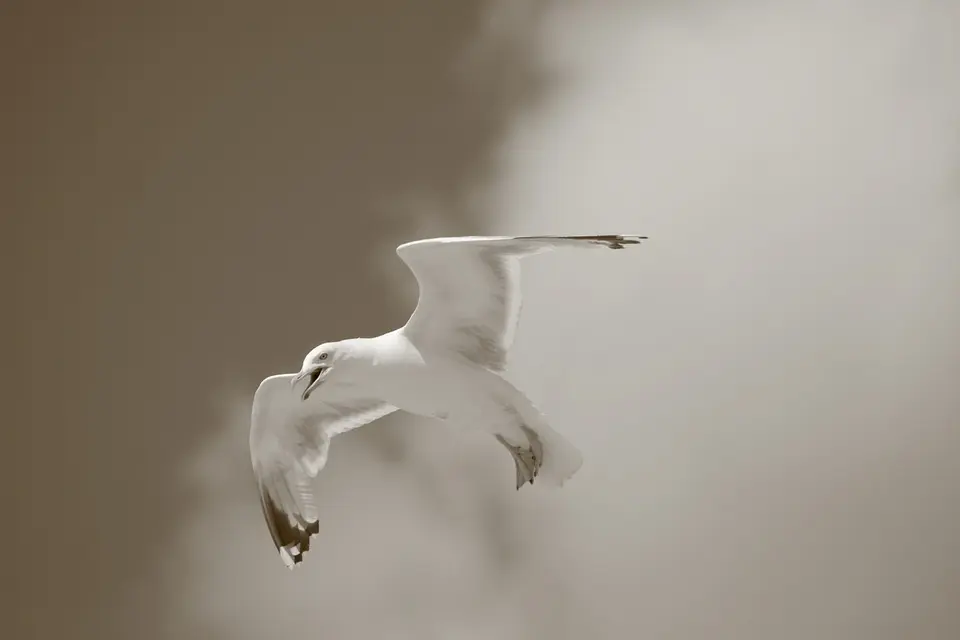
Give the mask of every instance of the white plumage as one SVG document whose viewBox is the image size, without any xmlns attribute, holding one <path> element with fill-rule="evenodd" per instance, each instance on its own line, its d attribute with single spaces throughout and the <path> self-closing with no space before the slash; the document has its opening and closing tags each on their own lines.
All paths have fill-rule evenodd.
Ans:
<svg viewBox="0 0 960 640">
<path fill-rule="evenodd" d="M 560 247 L 604 247 L 618 250 L 641 242 L 642 236 L 604 235 L 598 236 L 461 237 L 421 240 L 400 245 L 396 252 L 417 278 L 420 290 L 417 307 L 404 327 L 373 338 L 360 338 L 321 344 L 307 353 L 299 373 L 269 376 L 261 383 L 254 396 L 250 437 L 251 455 L 265 519 L 283 562 L 291 568 L 301 561 L 319 527 L 319 517 L 309 483 L 324 466 L 332 437 L 399 410 L 488 431 L 510 452 L 516 464 L 516 488 L 538 480 L 557 487 L 579 470 L 583 460 L 578 449 L 553 429 L 524 394 L 502 377 L 521 311 L 519 258 Z"/>
</svg>

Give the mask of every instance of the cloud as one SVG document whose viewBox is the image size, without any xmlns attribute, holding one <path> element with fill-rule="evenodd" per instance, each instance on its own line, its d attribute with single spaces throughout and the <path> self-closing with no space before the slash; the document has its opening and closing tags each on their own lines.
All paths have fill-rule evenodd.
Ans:
<svg viewBox="0 0 960 640">
<path fill-rule="evenodd" d="M 952 245 L 958 228 L 956 176 L 958 96 L 956 9 L 933 4 L 835 2 L 666 6 L 561 4 L 532 32 L 542 70 L 558 82 L 551 97 L 519 114 L 499 150 L 496 175 L 474 194 L 498 220 L 498 233 L 589 232 L 647 233 L 652 240 L 637 253 L 552 255 L 527 262 L 525 312 L 512 375 L 587 452 L 586 467 L 567 492 L 567 517 L 558 525 L 576 552 L 563 562 L 582 633 L 737 638 L 777 629 L 776 637 L 806 637 L 833 628 L 840 637 L 898 637 L 905 628 L 932 637 L 959 621 L 947 603 L 960 594 L 943 567 L 956 567 L 960 513 L 945 488 L 958 482 L 960 404 L 951 388 L 960 370 L 960 264 Z"/>
<path fill-rule="evenodd" d="M 583 471 L 560 492 L 504 491 L 513 467 L 492 442 L 404 417 L 369 429 L 401 433 L 402 459 L 390 461 L 356 431 L 337 440 L 317 491 L 326 515 L 314 568 L 288 574 L 273 555 L 254 500 L 244 497 L 249 473 L 234 430 L 221 433 L 190 469 L 204 496 L 180 537 L 183 615 L 236 637 L 305 632 L 354 637 L 561 638 L 643 636 L 686 638 L 947 637 L 957 620 L 960 514 L 951 489 L 960 481 L 957 395 L 960 267 L 952 243 L 957 231 L 956 152 L 960 74 L 956 74 L 956 10 L 942 4 L 837 2 L 814 3 L 541 3 L 536 11 L 513 13 L 512 2 L 491 3 L 488 29 L 467 50 L 465 72 L 488 74 L 505 42 L 527 52 L 552 89 L 518 109 L 487 169 L 462 196 L 492 233 L 645 232 L 652 240 L 636 251 L 553 253 L 525 263 L 525 307 L 510 376 L 587 455 Z M 227 403 L 227 423 L 249 399 Z M 212 464 L 233 450 L 233 465 Z"/>
</svg>

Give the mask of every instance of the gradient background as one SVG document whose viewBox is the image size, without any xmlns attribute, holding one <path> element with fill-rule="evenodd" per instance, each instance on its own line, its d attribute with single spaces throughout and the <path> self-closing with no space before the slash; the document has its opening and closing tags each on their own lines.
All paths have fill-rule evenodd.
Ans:
<svg viewBox="0 0 960 640">
<path fill-rule="evenodd" d="M 960 229 L 960 4 L 946 2 L 851 0 L 776 2 L 561 2 L 382 0 L 363 3 L 5 2 L 0 9 L 4 97 L 3 226 L 13 343 L 6 445 L 8 612 L 14 638 L 386 638 L 937 639 L 960 638 L 960 264 L 954 241 Z M 513 490 L 512 462 L 495 441 L 399 415 L 339 438 L 316 488 L 325 516 L 318 545 L 298 572 L 288 572 L 277 559 L 259 511 L 247 450 L 249 401 L 260 378 L 297 368 L 304 353 L 320 341 L 380 333 L 403 323 L 415 303 L 416 285 L 392 252 L 398 242 L 434 234 L 647 233 L 653 240 L 636 252 L 553 253 L 525 262 L 525 310 L 509 375 L 585 453 L 585 468 L 561 491 Z"/>
</svg>

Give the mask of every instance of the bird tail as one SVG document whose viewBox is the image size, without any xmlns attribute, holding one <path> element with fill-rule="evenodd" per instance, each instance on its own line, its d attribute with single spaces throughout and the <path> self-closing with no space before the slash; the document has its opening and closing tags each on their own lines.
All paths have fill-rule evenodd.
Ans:
<svg viewBox="0 0 960 640">
<path fill-rule="evenodd" d="M 583 464 L 583 456 L 579 449 L 560 433 L 554 430 L 542 417 L 538 424 L 532 428 L 540 439 L 543 450 L 543 461 L 536 480 L 538 484 L 542 483 L 547 486 L 560 487 L 577 473 Z"/>
<path fill-rule="evenodd" d="M 565 437 L 550 426 L 546 418 L 534 404 L 519 390 L 507 383 L 512 391 L 514 410 L 521 421 L 520 429 L 535 452 L 539 449 L 540 467 L 534 479 L 534 483 L 554 487 L 560 487 L 577 473 L 583 464 L 583 456 L 579 449 Z M 518 466 L 518 476 L 523 475 Z"/>
</svg>

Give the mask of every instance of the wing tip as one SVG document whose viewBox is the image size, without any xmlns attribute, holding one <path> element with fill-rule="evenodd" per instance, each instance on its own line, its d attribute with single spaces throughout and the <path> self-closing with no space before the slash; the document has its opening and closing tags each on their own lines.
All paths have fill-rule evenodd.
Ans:
<svg viewBox="0 0 960 640">
<path fill-rule="evenodd" d="M 303 562 L 303 556 L 310 549 L 312 538 L 319 533 L 319 523 L 316 521 L 307 523 L 306 527 L 295 526 L 297 534 L 297 540 L 282 545 L 277 539 L 277 549 L 280 556 L 281 560 L 288 569 L 293 570 Z"/>
<path fill-rule="evenodd" d="M 290 570 L 303 561 L 303 555 L 310 549 L 312 537 L 319 533 L 319 520 L 306 519 L 298 513 L 291 515 L 284 511 L 274 500 L 265 487 L 261 487 L 261 504 L 268 528 L 276 548 L 282 561 Z"/>
<path fill-rule="evenodd" d="M 514 239 L 522 240 L 543 241 L 549 242 L 564 241 L 568 243 L 587 243 L 595 245 L 604 246 L 611 249 L 623 249 L 630 245 L 638 245 L 649 238 L 643 235 L 621 234 L 606 234 L 604 235 L 565 235 L 543 236 L 518 236 Z"/>
<path fill-rule="evenodd" d="M 578 236 L 567 236 L 567 238 L 575 240 L 586 240 L 596 244 L 603 245 L 610 249 L 618 250 L 626 248 L 629 245 L 638 245 L 649 238 L 646 236 L 638 235 L 616 234 L 608 235 Z"/>
</svg>

